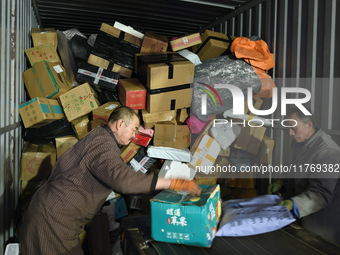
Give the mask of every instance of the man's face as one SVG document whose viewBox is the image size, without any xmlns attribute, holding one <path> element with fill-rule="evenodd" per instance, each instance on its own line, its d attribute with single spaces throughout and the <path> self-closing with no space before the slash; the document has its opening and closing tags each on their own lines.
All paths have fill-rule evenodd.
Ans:
<svg viewBox="0 0 340 255">
<path fill-rule="evenodd" d="M 135 135 L 137 132 L 140 125 L 139 119 L 135 116 L 131 124 L 126 123 L 124 120 L 119 120 L 118 129 L 116 138 L 118 143 L 121 145 L 128 145 L 135 136 Z"/>
<path fill-rule="evenodd" d="M 315 131 L 312 122 L 310 121 L 306 123 L 302 122 L 298 117 L 297 114 L 293 113 L 289 118 L 289 119 L 293 119 L 297 122 L 295 123 L 294 121 L 289 121 L 287 122 L 289 126 L 292 126 L 296 124 L 297 123 L 298 124 L 294 127 L 290 127 L 289 129 L 289 133 L 294 139 L 297 143 L 301 143 L 307 141 L 314 133 Z"/>
</svg>

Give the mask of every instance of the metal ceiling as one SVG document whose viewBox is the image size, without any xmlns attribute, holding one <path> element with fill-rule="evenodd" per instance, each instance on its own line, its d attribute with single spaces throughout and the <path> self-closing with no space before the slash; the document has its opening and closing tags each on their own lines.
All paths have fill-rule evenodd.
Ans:
<svg viewBox="0 0 340 255">
<path fill-rule="evenodd" d="M 250 0 L 214 0 L 212 1 L 190 0 L 89 0 L 33 0 L 33 4 L 38 21 L 41 27 L 46 28 L 54 28 L 62 31 L 77 27 L 79 31 L 88 36 L 97 33 L 100 27 L 101 23 L 107 23 L 112 25 L 116 21 L 133 27 L 143 32 L 148 31 L 166 36 L 170 39 L 176 36 L 181 36 L 198 31 L 203 27 L 232 12 Z"/>
</svg>

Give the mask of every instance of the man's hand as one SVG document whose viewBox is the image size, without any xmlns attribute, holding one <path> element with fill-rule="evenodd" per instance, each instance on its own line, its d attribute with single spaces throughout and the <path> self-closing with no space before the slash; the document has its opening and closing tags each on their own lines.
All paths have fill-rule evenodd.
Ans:
<svg viewBox="0 0 340 255">
<path fill-rule="evenodd" d="M 279 206 L 277 205 L 282 205 L 286 206 L 289 210 L 293 210 L 293 204 L 292 200 L 284 200 L 275 205 Z"/>
<path fill-rule="evenodd" d="M 175 191 L 179 191 L 180 190 L 185 191 L 189 191 L 191 194 L 192 195 L 196 196 L 201 194 L 202 189 L 197 185 L 196 181 L 192 180 L 191 181 L 180 179 L 172 179 L 169 188 Z"/>
<path fill-rule="evenodd" d="M 277 192 L 282 188 L 283 184 L 284 183 L 280 180 L 276 180 L 276 181 L 268 186 L 267 190 L 267 194 L 273 194 Z"/>
</svg>

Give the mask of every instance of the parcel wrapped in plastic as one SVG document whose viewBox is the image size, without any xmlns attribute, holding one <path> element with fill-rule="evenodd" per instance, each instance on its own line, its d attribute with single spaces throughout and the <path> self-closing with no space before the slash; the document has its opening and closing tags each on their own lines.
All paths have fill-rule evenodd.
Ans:
<svg viewBox="0 0 340 255">
<path fill-rule="evenodd" d="M 222 216 L 216 236 L 227 236 L 232 237 L 243 236 L 247 236 L 265 233 L 277 230 L 295 221 L 292 213 L 284 206 L 277 206 L 275 205 L 283 199 L 276 195 L 263 195 L 261 196 L 244 199 L 239 199 L 229 200 L 222 203 Z"/>
<path fill-rule="evenodd" d="M 169 147 L 155 146 L 149 146 L 147 152 L 148 156 L 151 157 L 155 158 L 166 159 L 183 162 L 190 162 L 191 160 L 191 154 L 189 150 L 190 149 L 177 149 Z"/>
</svg>

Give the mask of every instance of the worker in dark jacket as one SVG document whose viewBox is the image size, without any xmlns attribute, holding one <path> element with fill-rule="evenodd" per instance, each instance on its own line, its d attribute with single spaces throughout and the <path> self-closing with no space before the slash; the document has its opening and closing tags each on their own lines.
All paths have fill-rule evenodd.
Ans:
<svg viewBox="0 0 340 255">
<path fill-rule="evenodd" d="M 107 127 L 98 126 L 59 158 L 47 182 L 37 190 L 33 196 L 25 214 L 21 231 L 20 254 L 38 255 L 49 254 L 83 254 L 80 240 L 78 236 L 83 232 L 83 226 L 91 220 L 101 207 L 112 190 L 119 193 L 146 193 L 155 189 L 187 190 L 194 195 L 200 194 L 201 190 L 195 181 L 187 181 L 179 179 L 168 180 L 154 175 L 147 175 L 140 172 L 136 172 L 125 164 L 120 156 L 120 145 L 128 145 L 135 136 L 140 124 L 138 116 L 131 108 L 121 107 L 112 112 Z"/>
<path fill-rule="evenodd" d="M 326 133 L 319 129 L 315 128 L 312 120 L 309 116 L 305 116 L 298 108 L 293 108 L 287 113 L 288 119 L 293 120 L 287 125 L 292 126 L 298 124 L 294 127 L 291 127 L 289 133 L 294 139 L 291 149 L 291 164 L 296 167 L 300 175 L 298 178 L 286 180 L 284 196 L 287 199 L 279 203 L 293 211 L 300 220 L 302 226 L 322 236 L 326 239 L 340 245 L 340 184 L 339 180 L 340 164 L 340 148 Z M 268 193 L 274 193 L 280 190 L 284 183 L 282 180 L 277 180 L 268 187 Z"/>
</svg>

